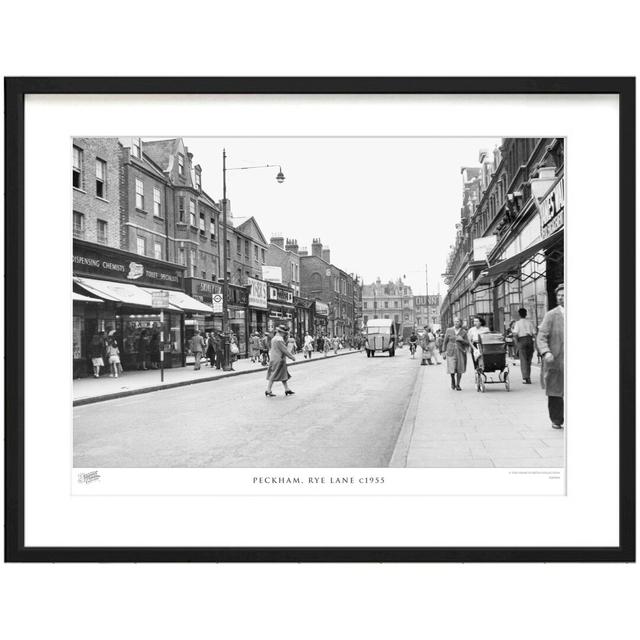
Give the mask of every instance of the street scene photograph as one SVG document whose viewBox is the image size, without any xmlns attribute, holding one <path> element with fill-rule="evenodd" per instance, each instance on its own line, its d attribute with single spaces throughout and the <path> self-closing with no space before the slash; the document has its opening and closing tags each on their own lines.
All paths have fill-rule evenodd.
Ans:
<svg viewBox="0 0 640 640">
<path fill-rule="evenodd" d="M 439 468 L 565 469 L 565 142 L 555 137 L 142 137 L 73 137 L 72 145 L 73 467 L 78 469 L 127 468 Z"/>
</svg>

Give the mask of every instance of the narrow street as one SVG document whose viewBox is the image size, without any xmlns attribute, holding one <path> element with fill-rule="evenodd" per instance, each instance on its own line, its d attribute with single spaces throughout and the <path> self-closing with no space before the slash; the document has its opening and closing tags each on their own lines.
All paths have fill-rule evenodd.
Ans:
<svg viewBox="0 0 640 640">
<path fill-rule="evenodd" d="M 285 397 L 280 383 L 274 384 L 275 399 L 263 395 L 266 384 L 264 371 L 220 380 L 76 407 L 74 411 L 74 467 L 388 467 L 419 368 L 417 360 L 410 361 L 405 350 L 394 359 L 383 355 L 370 360 L 362 352 L 339 358 L 330 358 L 291 369 L 293 396 Z"/>
</svg>

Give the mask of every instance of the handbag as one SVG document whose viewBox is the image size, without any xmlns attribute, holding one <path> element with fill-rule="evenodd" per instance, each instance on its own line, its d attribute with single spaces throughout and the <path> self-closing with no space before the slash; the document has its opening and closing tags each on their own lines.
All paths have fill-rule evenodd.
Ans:
<svg viewBox="0 0 640 640">
<path fill-rule="evenodd" d="M 238 347 L 235 343 L 231 343 L 230 348 L 230 350 L 231 354 L 236 355 L 240 354 L 239 353 L 239 349 Z"/>
</svg>

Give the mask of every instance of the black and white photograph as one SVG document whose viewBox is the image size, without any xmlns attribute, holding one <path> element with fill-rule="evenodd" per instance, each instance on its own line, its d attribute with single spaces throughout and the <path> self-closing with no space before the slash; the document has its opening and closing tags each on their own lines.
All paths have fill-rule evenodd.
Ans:
<svg viewBox="0 0 640 640">
<path fill-rule="evenodd" d="M 378 468 L 511 469 L 563 470 L 569 424 L 564 410 L 565 330 L 565 228 L 568 218 L 565 175 L 567 147 L 564 137 L 211 137 L 126 135 L 118 137 L 75 137 L 69 141 L 73 240 L 73 465 L 75 469 L 187 468 L 370 469 L 373 483 Z M 96 477 L 79 474 L 85 485 Z"/>
</svg>

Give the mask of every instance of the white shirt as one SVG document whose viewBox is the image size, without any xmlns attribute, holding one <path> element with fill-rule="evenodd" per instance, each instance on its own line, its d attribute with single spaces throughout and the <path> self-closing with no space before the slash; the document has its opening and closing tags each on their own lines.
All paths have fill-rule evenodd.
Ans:
<svg viewBox="0 0 640 640">
<path fill-rule="evenodd" d="M 535 328 L 532 322 L 527 318 L 520 318 L 515 324 L 512 332 L 515 336 L 520 337 L 531 336 L 531 337 L 535 336 Z"/>
</svg>

